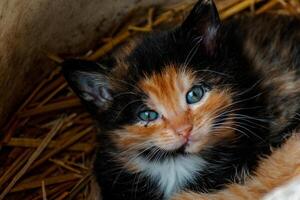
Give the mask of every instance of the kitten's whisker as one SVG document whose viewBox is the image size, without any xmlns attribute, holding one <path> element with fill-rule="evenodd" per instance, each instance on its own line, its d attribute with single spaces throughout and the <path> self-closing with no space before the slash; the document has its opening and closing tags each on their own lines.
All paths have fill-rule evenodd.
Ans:
<svg viewBox="0 0 300 200">
<path fill-rule="evenodd" d="M 265 119 L 252 117 L 247 115 L 236 113 L 234 112 L 238 111 L 251 109 L 255 109 L 258 107 L 249 107 L 247 108 L 240 108 L 228 110 L 225 111 L 220 113 L 216 116 L 212 118 L 212 120 L 216 120 L 219 117 L 223 115 L 229 115 L 229 117 L 234 117 L 238 116 L 241 118 L 235 118 L 238 119 L 244 118 L 251 119 L 257 121 L 264 122 L 268 122 L 271 120 Z M 213 114 L 215 114 L 214 112 Z"/>
<path fill-rule="evenodd" d="M 262 122 L 264 122 L 273 123 L 268 119 L 257 118 L 245 115 L 242 114 L 232 113 L 232 116 L 239 116 L 254 120 Z"/>
<path fill-rule="evenodd" d="M 224 110 L 228 108 L 232 107 L 237 104 L 243 102 L 241 101 L 236 101 L 238 102 L 233 102 L 227 105 L 221 107 L 213 112 L 213 114 L 214 114 L 222 110 Z M 254 106 L 256 107 L 239 108 L 236 108 L 236 110 L 230 109 L 232 110 L 228 110 L 228 112 L 238 111 L 243 109 L 245 110 L 249 109 L 253 109 L 260 108 L 259 106 Z M 242 100 L 244 101 L 248 100 L 254 97 L 251 97 L 247 99 Z M 226 114 L 225 112 L 224 114 Z"/>
<path fill-rule="evenodd" d="M 254 124 L 253 125 L 249 125 L 251 127 L 256 128 L 254 127 L 256 126 L 258 126 L 265 129 L 269 129 L 267 127 L 260 124 L 254 122 L 250 120 L 245 117 L 228 117 L 225 119 L 230 120 L 241 120 L 248 123 L 252 124 Z M 256 125 L 255 126 L 252 126 L 254 125 Z"/>
<path fill-rule="evenodd" d="M 126 153 L 134 151 L 138 151 L 142 149 L 143 149 L 148 146 L 152 146 L 151 145 L 149 141 L 145 141 L 145 142 L 140 143 L 136 145 L 134 145 L 131 147 L 126 149 L 119 153 L 122 154 L 128 154 Z"/>
<path fill-rule="evenodd" d="M 226 129 L 233 130 L 235 131 L 243 134 L 249 138 L 251 137 L 248 135 L 248 134 L 241 130 L 237 128 L 230 126 L 219 126 L 221 127 L 217 127 L 216 130 L 220 129 L 219 130 L 222 128 Z"/>
<path fill-rule="evenodd" d="M 226 110 L 226 109 L 234 106 L 238 104 L 255 98 L 263 94 L 264 93 L 259 93 L 255 95 L 248 98 L 239 100 L 240 101 L 235 101 L 225 106 L 223 106 L 213 112 L 212 115 L 216 114 L 217 113 L 222 110 Z M 254 106 L 256 107 L 239 108 L 229 110 L 221 113 L 216 117 L 214 118 L 220 117 L 218 116 L 226 114 L 231 113 L 237 111 L 252 109 L 256 109 L 261 107 L 257 106 Z M 258 82 L 253 85 L 255 85 L 259 83 L 259 80 Z"/>
<path fill-rule="evenodd" d="M 264 93 L 259 93 L 255 95 L 245 99 L 240 99 L 242 100 L 232 102 L 232 103 L 227 105 L 227 107 L 231 107 L 237 104 L 250 100 L 255 98 L 261 95 L 262 94 Z M 253 108 L 260 108 L 257 106 L 255 107 Z"/>
<path fill-rule="evenodd" d="M 243 134 L 249 138 L 251 137 L 245 132 L 249 132 L 248 133 L 253 135 L 262 141 L 262 142 L 267 143 L 265 140 L 256 134 L 254 133 L 250 130 L 240 125 L 234 124 L 234 125 L 230 127 L 238 132 Z M 244 131 L 240 130 L 242 129 L 246 130 Z M 229 128 L 229 127 L 223 127 L 225 128 Z"/>
<path fill-rule="evenodd" d="M 211 117 L 210 121 L 214 121 L 216 120 L 223 115 L 229 115 L 229 116 L 225 118 L 228 119 L 237 116 L 235 115 L 239 115 L 245 118 L 251 119 L 255 119 L 257 122 L 259 118 L 255 118 L 245 115 L 237 114 L 233 112 L 237 111 L 250 109 L 254 109 L 257 107 L 241 108 L 234 109 L 228 110 L 227 111 L 226 107 L 222 107 L 222 109 L 226 109 L 224 112 L 221 112 L 217 115 L 213 117 Z M 211 114 L 213 115 L 217 113 L 215 112 L 213 113 Z M 222 110 L 220 109 L 219 109 L 217 110 Z M 263 119 L 262 119 L 260 120 L 265 120 Z M 237 119 L 236 117 L 235 119 Z"/>
<path fill-rule="evenodd" d="M 150 153 L 146 155 L 146 159 L 151 160 L 156 160 L 153 158 L 157 158 L 153 156 L 157 156 L 157 153 L 161 150 L 157 148 L 155 148 L 154 151 L 150 151 Z"/>
<path fill-rule="evenodd" d="M 237 121 L 239 122 L 235 122 L 234 125 L 241 125 L 251 128 L 258 128 L 254 125 L 250 125 L 246 122 L 245 122 Z"/>
<path fill-rule="evenodd" d="M 236 121 L 239 120 L 244 120 L 240 117 L 233 117 L 237 115 L 239 116 L 241 116 L 237 114 L 232 113 L 231 117 L 227 118 L 228 120 L 232 119 L 235 120 L 235 123 L 232 124 L 232 127 L 236 126 L 243 129 L 247 131 L 264 142 L 266 142 L 265 140 L 246 127 L 246 126 L 250 127 L 255 128 L 254 126 L 240 122 L 241 121 Z M 220 128 L 218 126 L 222 125 L 223 124 L 225 123 L 215 123 L 214 125 L 218 127 L 216 128 Z M 220 115 L 214 118 L 214 120 L 215 120 L 224 113 L 221 113 Z M 246 117 L 251 119 L 251 118 L 245 115 L 240 115 L 243 116 L 241 117 Z M 258 125 L 260 124 L 254 123 L 252 124 L 257 125 Z M 266 129 L 268 128 L 264 127 L 262 127 Z M 249 123 L 252 121 L 248 122 L 250 121 L 247 122 Z"/>
<path fill-rule="evenodd" d="M 263 142 L 267 143 L 263 138 L 256 134 L 252 131 L 249 129 L 245 127 L 241 124 L 237 124 L 237 123 L 232 126 L 236 126 L 242 129 L 243 129 L 251 134 L 259 139 Z"/>
<path fill-rule="evenodd" d="M 225 111 L 216 116 L 215 118 L 219 117 L 221 115 L 225 115 L 230 114 L 232 116 L 237 115 L 241 115 L 245 117 L 251 118 L 252 119 L 256 119 L 258 122 L 258 119 L 262 122 L 268 122 L 271 120 L 266 119 L 256 118 L 249 116 L 237 113 L 234 112 L 239 111 L 245 110 L 256 109 L 260 107 L 248 107 L 246 108 L 239 108 L 228 110 Z"/>
</svg>

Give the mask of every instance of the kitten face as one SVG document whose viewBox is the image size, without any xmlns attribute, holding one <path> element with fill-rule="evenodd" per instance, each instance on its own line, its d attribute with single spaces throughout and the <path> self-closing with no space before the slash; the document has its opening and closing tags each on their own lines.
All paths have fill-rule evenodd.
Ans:
<svg viewBox="0 0 300 200">
<path fill-rule="evenodd" d="M 150 34 L 143 38 L 133 42 L 122 51 L 113 56 L 106 65 L 88 61 L 76 60 L 68 60 L 63 63 L 62 72 L 72 88 L 99 124 L 101 129 L 99 133 L 99 146 L 94 167 L 100 184 L 107 196 L 114 193 L 120 193 L 120 199 L 133 196 L 138 192 L 144 195 L 144 191 L 150 189 L 146 195 L 167 199 L 176 192 L 190 188 L 219 189 L 226 182 L 235 181 L 237 176 L 241 180 L 256 163 L 256 158 L 260 151 L 265 151 L 265 142 L 269 134 L 266 120 L 262 120 L 266 106 L 263 95 L 256 93 L 262 91 L 259 85 L 257 74 L 250 68 L 250 62 L 243 54 L 240 39 L 236 40 L 236 35 L 228 32 L 226 27 L 221 25 L 216 8 L 212 1 L 205 1 L 199 0 L 181 26 L 169 31 Z M 139 184 L 139 178 L 143 179 Z"/>
<path fill-rule="evenodd" d="M 157 113 L 157 117 L 153 120 L 144 120 L 140 119 L 130 125 L 126 125 L 120 129 L 114 131 L 112 139 L 117 146 L 122 149 L 128 149 L 137 146 L 147 149 L 154 147 L 167 151 L 175 151 L 182 148 L 185 153 L 199 153 L 205 146 L 213 144 L 223 139 L 234 136 L 233 131 L 227 128 L 232 123 L 228 116 L 225 116 L 224 111 L 231 105 L 232 101 L 231 93 L 223 89 L 212 88 L 202 81 L 201 76 L 191 70 L 173 65 L 170 65 L 165 67 L 161 73 L 155 73 L 146 77 L 138 82 L 137 86 L 144 92 L 145 96 L 143 100 L 144 105 L 136 114 L 145 111 L 149 111 Z M 196 101 L 190 102 L 188 95 L 198 91 L 200 89 L 201 96 L 197 97 Z"/>
<path fill-rule="evenodd" d="M 124 153 L 131 156 L 144 155 L 150 159 L 158 155 L 197 154 L 206 148 L 210 148 L 219 143 L 233 140 L 240 136 L 237 132 L 247 134 L 250 129 L 244 127 L 242 131 L 235 131 L 242 125 L 237 125 L 235 119 L 236 115 L 247 117 L 249 113 L 241 104 L 250 102 L 253 98 L 241 101 L 245 96 L 250 95 L 253 90 L 242 91 L 253 86 L 256 81 L 245 68 L 237 74 L 237 69 L 242 63 L 230 53 L 238 50 L 228 50 L 227 43 L 223 41 L 220 22 L 215 5 L 210 1 L 199 1 L 190 14 L 180 27 L 170 31 L 150 35 L 129 46 L 126 51 L 114 57 L 109 70 L 93 62 L 73 60 L 65 62 L 63 68 L 64 75 L 74 90 L 81 98 L 86 106 L 99 122 L 103 131 L 102 135 L 109 140 L 111 147 L 119 153 Z M 242 82 L 241 78 L 247 80 Z"/>
</svg>

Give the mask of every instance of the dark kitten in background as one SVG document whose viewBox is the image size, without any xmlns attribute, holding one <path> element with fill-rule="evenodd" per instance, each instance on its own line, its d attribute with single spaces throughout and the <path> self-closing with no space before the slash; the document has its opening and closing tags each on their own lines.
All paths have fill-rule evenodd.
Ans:
<svg viewBox="0 0 300 200">
<path fill-rule="evenodd" d="M 62 71 L 70 85 L 96 120 L 101 128 L 98 138 L 99 145 L 94 166 L 94 171 L 104 199 L 144 199 L 169 199 L 176 193 L 186 190 L 197 192 L 207 192 L 222 188 L 231 182 L 240 182 L 256 168 L 260 156 L 270 153 L 270 146 L 276 147 L 298 127 L 297 114 L 300 107 L 300 46 L 299 21 L 290 17 L 268 16 L 244 17 L 221 24 L 215 5 L 212 1 L 204 0 L 198 2 L 181 26 L 166 32 L 154 33 L 144 38 L 131 43 L 112 59 L 110 67 L 92 62 L 79 60 L 68 60 L 63 65 Z"/>
</svg>

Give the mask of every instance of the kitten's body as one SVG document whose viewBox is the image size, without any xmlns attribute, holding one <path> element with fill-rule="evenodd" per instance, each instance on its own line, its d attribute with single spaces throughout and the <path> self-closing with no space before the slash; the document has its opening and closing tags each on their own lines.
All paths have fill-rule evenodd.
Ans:
<svg viewBox="0 0 300 200">
<path fill-rule="evenodd" d="M 182 193 L 171 199 L 174 200 L 296 200 L 300 199 L 299 183 L 300 183 L 300 136 L 297 132 L 280 148 L 273 152 L 271 156 L 261 161 L 254 175 L 246 180 L 244 184 L 237 184 L 237 183 L 228 185 L 226 189 L 210 194 L 187 192 Z"/>
<path fill-rule="evenodd" d="M 89 110 L 97 118 L 102 130 L 99 136 L 99 146 L 94 167 L 95 173 L 102 190 L 103 199 L 168 199 L 178 192 L 185 190 L 201 192 L 219 189 L 230 182 L 242 182 L 257 165 L 259 156 L 270 153 L 270 146 L 279 146 L 292 131 L 296 131 L 299 126 L 298 115 L 300 107 L 300 46 L 299 21 L 294 18 L 261 16 L 232 20 L 221 26 L 217 18 L 214 5 L 209 0 L 198 3 L 182 26 L 169 32 L 156 33 L 130 46 L 129 50 L 115 58 L 114 67 L 109 73 L 94 63 L 82 61 L 68 61 L 63 68 L 66 77 L 75 91 L 80 95 Z M 186 95 L 195 85 L 203 87 L 206 92 L 200 101 L 191 105 L 186 103 Z M 145 123 L 136 117 L 143 108 L 158 111 L 160 118 Z M 187 140 L 183 134 L 188 134 Z"/>
<path fill-rule="evenodd" d="M 271 133 L 277 134 L 279 132 L 288 127 L 291 131 L 297 126 L 299 126 L 299 120 L 294 120 L 297 112 L 299 115 L 300 89 L 300 23 L 299 18 L 288 16 L 261 15 L 263 16 L 250 17 L 246 17 L 236 20 L 239 25 L 237 29 L 242 39 L 240 42 L 243 43 L 243 51 L 245 56 L 250 62 L 253 69 L 257 72 L 262 90 L 261 92 L 267 92 L 266 98 L 268 107 L 267 112 L 270 116 L 272 120 L 271 127 Z"/>
</svg>

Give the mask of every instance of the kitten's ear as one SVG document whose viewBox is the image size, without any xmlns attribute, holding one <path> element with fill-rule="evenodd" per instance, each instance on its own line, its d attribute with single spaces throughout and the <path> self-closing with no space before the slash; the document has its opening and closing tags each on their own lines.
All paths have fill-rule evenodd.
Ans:
<svg viewBox="0 0 300 200">
<path fill-rule="evenodd" d="M 180 29 L 183 34 L 187 34 L 189 35 L 191 34 L 195 36 L 200 37 L 205 46 L 206 47 L 209 54 L 213 53 L 214 50 L 216 46 L 218 30 L 221 24 L 218 12 L 213 0 L 199 0 L 195 5 L 186 19 L 183 23 Z"/>
<path fill-rule="evenodd" d="M 65 78 L 73 90 L 83 101 L 86 106 L 90 109 L 97 109 L 97 112 L 105 110 L 108 106 L 112 99 L 111 89 L 107 75 L 107 69 L 103 66 L 95 62 L 81 60 L 71 59 L 63 62 L 62 65 L 62 71 Z"/>
</svg>

